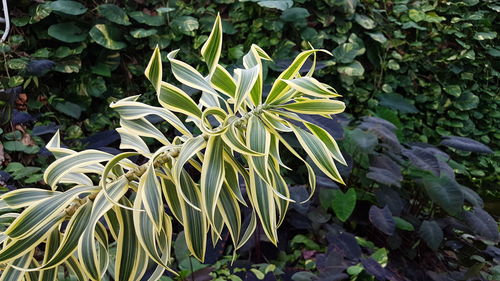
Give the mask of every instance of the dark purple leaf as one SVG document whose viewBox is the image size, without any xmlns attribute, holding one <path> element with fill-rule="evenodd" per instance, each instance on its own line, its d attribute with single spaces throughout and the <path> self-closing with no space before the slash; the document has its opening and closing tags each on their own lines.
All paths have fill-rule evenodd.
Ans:
<svg viewBox="0 0 500 281">
<path fill-rule="evenodd" d="M 481 197 L 473 190 L 465 186 L 461 185 L 459 186 L 461 187 L 464 197 L 464 199 L 468 202 L 475 207 L 483 208 L 484 207 L 484 203 Z"/>
<path fill-rule="evenodd" d="M 36 118 L 29 114 L 25 112 L 22 112 L 17 110 L 13 110 L 12 121 L 13 125 L 21 124 L 25 123 L 32 122 L 36 121 Z"/>
<path fill-rule="evenodd" d="M 397 179 L 401 179 L 402 180 L 401 170 L 401 166 L 388 156 L 383 154 L 377 154 L 370 158 L 370 165 L 373 167 L 385 169 L 390 171 Z"/>
<path fill-rule="evenodd" d="M 0 170 L 0 182 L 3 182 L 4 184 L 11 178 L 10 174 L 4 171 Z"/>
<path fill-rule="evenodd" d="M 377 123 L 364 122 L 357 128 L 363 129 L 376 135 L 381 142 L 383 144 L 391 150 L 399 152 L 402 148 L 402 147 L 396 135 L 393 130 L 384 125 Z"/>
<path fill-rule="evenodd" d="M 399 193 L 390 187 L 382 186 L 380 189 L 375 192 L 375 194 L 377 201 L 379 205 L 387 205 L 391 211 L 392 214 L 396 216 L 400 216 L 405 204 L 405 203 L 401 197 L 400 197 Z"/>
<path fill-rule="evenodd" d="M 55 66 L 55 62 L 48 60 L 42 59 L 44 60 L 31 60 L 28 64 L 26 69 L 29 75 L 36 76 L 43 76 Z"/>
<path fill-rule="evenodd" d="M 440 176 L 440 167 L 437 158 L 430 152 L 423 148 L 416 146 L 414 146 L 410 149 L 403 149 L 402 152 L 404 156 L 406 156 L 415 167 L 425 171 L 430 171 L 436 176 Z"/>
<path fill-rule="evenodd" d="M 377 280 L 382 281 L 386 280 L 386 272 L 384 268 L 377 262 L 372 258 L 370 256 L 369 258 L 363 259 L 362 258 L 361 263 L 366 271 L 368 273 L 374 276 Z"/>
<path fill-rule="evenodd" d="M 93 149 L 101 147 L 105 147 L 119 140 L 120 138 L 119 134 L 114 130 L 109 130 L 101 132 L 100 132 L 93 135 L 87 138 L 82 142 L 87 143 L 87 149 Z"/>
<path fill-rule="evenodd" d="M 374 127 L 375 126 L 380 126 L 380 125 L 394 132 L 397 128 L 394 124 L 384 119 L 376 117 L 366 116 L 361 118 L 363 122 L 362 122 L 359 127 L 363 129 L 369 129 Z"/>
<path fill-rule="evenodd" d="M 331 234 L 327 236 L 329 244 L 329 252 L 332 251 L 332 252 L 339 251 L 348 259 L 356 261 L 360 259 L 361 253 L 361 249 L 356 239 L 352 234 L 345 232 L 339 232 L 341 233 Z"/>
<path fill-rule="evenodd" d="M 34 127 L 31 134 L 35 136 L 38 136 L 48 134 L 52 134 L 56 132 L 60 127 L 60 125 L 57 125 L 53 123 L 52 123 L 48 125 L 36 126 Z"/>
<path fill-rule="evenodd" d="M 369 171 L 366 175 L 366 177 L 375 181 L 375 182 L 383 184 L 388 186 L 392 186 L 401 187 L 402 176 L 398 178 L 398 177 L 393 174 L 392 173 L 392 172 L 386 169 L 374 167 L 370 167 Z"/>
<path fill-rule="evenodd" d="M 466 211 L 464 215 L 464 219 L 465 221 L 476 235 L 482 239 L 490 241 L 495 243 L 499 242 L 499 235 L 498 226 L 494 218 L 484 210 L 480 208 L 474 208 L 473 212 Z"/>
<path fill-rule="evenodd" d="M 443 233 L 440 227 L 436 221 L 428 221 L 426 220 L 422 222 L 422 223 L 419 230 L 419 235 L 432 250 L 437 251 L 441 242 L 443 239 Z"/>
<path fill-rule="evenodd" d="M 396 225 L 390 210 L 387 205 L 381 209 L 374 205 L 372 205 L 369 211 L 369 219 L 372 224 L 379 230 L 384 233 L 390 236 L 393 235 L 396 227 Z"/>
<path fill-rule="evenodd" d="M 469 138 L 456 136 L 448 136 L 444 137 L 440 144 L 443 145 L 461 150 L 466 151 L 482 153 L 493 153 L 493 151 L 487 146 L 482 143 L 479 142 Z"/>
</svg>

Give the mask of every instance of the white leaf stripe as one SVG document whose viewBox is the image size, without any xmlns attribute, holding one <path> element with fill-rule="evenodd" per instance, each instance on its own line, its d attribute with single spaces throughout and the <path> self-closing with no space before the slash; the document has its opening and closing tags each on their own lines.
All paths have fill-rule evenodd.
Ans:
<svg viewBox="0 0 500 281">
<path fill-rule="evenodd" d="M 306 95 L 323 98 L 339 97 L 339 95 L 326 87 L 321 83 L 317 80 L 311 77 L 302 77 L 289 80 L 282 80 L 286 83 L 293 89 Z"/>
<path fill-rule="evenodd" d="M 205 158 L 203 162 L 200 182 L 202 198 L 202 205 L 207 215 L 210 222 L 213 223 L 215 213 L 216 205 L 222 185 L 224 177 L 224 168 L 223 151 L 224 143 L 221 137 L 217 136 L 213 136 L 208 139 L 207 146 L 205 153 Z"/>
<path fill-rule="evenodd" d="M 162 80 L 162 64 L 160 51 L 158 46 L 156 46 L 147 67 L 146 68 L 144 73 L 145 75 L 150 81 L 154 87 L 157 92 L 159 88 L 161 80 Z"/>
<path fill-rule="evenodd" d="M 161 105 L 165 108 L 173 111 L 182 113 L 195 118 L 200 119 L 202 114 L 201 110 L 200 110 L 196 104 L 185 92 L 178 88 L 173 85 L 166 82 L 161 82 L 160 87 L 158 94 L 158 100 Z"/>
</svg>

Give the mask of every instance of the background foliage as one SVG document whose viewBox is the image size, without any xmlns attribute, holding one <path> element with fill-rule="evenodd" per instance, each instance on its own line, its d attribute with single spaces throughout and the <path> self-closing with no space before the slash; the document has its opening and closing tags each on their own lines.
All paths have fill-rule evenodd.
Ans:
<svg viewBox="0 0 500 281">
<path fill-rule="evenodd" d="M 244 1 L 230 0 L 200 1 L 63 1 L 9 1 L 14 27 L 7 42 L 0 44 L 3 69 L 0 81 L 2 89 L 11 89 L 0 93 L 2 120 L 11 120 L 3 125 L 0 180 L 10 188 L 33 185 L 41 180 L 43 171 L 51 157 L 43 147 L 50 135 L 60 128 L 66 144 L 75 149 L 98 148 L 113 152 L 119 137 L 112 129 L 118 126 L 117 114 L 107 107 L 110 102 L 128 96 L 145 93 L 153 102 L 155 93 L 142 76 L 153 47 L 157 45 L 165 52 L 180 48 L 180 57 L 204 72 L 205 64 L 198 60 L 198 49 L 206 40 L 217 11 L 222 15 L 225 43 L 222 62 L 240 61 L 252 43 L 258 44 L 276 60 L 265 65 L 266 72 L 284 70 L 298 50 L 310 48 L 308 44 L 331 51 L 335 56 L 319 56 L 318 76 L 342 94 L 347 104 L 347 117 L 334 124 L 324 124 L 345 139 L 344 148 L 353 157 L 352 184 L 356 191 L 325 191 L 333 198 L 358 198 L 357 207 L 337 209 L 322 204 L 296 210 L 307 218 L 308 208 L 325 211 L 332 226 L 347 220 L 347 230 L 356 233 L 361 230 L 356 224 L 370 222 L 373 217 L 389 217 L 380 198 L 376 196 L 384 171 L 370 160 L 386 148 L 380 138 L 392 140 L 391 145 L 403 145 L 409 152 L 397 151 L 396 155 L 416 161 L 429 155 L 414 148 L 416 142 L 438 145 L 444 136 L 468 137 L 488 145 L 492 150 L 459 138 L 451 139 L 452 145 L 440 147 L 450 158 L 445 161 L 453 172 L 453 182 L 460 182 L 483 196 L 485 203 L 468 203 L 457 196 L 454 205 L 434 202 L 445 210 L 441 217 L 429 203 L 427 197 L 439 199 L 439 195 L 428 194 L 423 174 L 403 168 L 403 174 L 388 176 L 402 181 L 381 183 L 398 191 L 397 185 L 410 188 L 421 187 L 420 200 L 401 207 L 389 206 L 390 217 L 407 215 L 416 237 L 432 237 L 425 241 L 430 248 L 437 248 L 439 235 L 429 236 L 424 233 L 439 233 L 433 219 L 453 215 L 456 205 L 483 207 L 497 214 L 493 207 L 498 197 L 500 176 L 500 117 L 498 24 L 499 5 L 494 0 L 421 1 L 325 0 Z M 298 231 L 301 236 L 289 237 L 296 250 L 304 247 L 312 251 L 339 254 L 329 248 L 350 247 L 350 238 L 339 239 L 326 224 L 305 219 L 308 228 L 326 228 L 322 237 Z M 363 255 L 348 256 L 341 264 L 360 263 L 370 257 L 383 264 L 383 257 L 378 250 L 388 248 L 390 239 L 375 245 L 361 242 Z M 394 123 L 389 136 L 387 130 L 365 133 L 366 115 L 376 116 Z M 301 252 L 279 257 L 284 263 L 296 263 L 308 270 L 308 260 Z M 423 248 L 402 243 L 403 253 L 418 255 Z M 396 218 L 399 232 L 410 231 L 408 225 Z M 346 242 L 340 246 L 320 246 L 332 240 Z M 467 260 L 467 266 L 478 264 L 488 265 L 489 261 Z M 461 187 L 440 181 L 452 193 Z M 253 266 L 256 271 L 267 274 L 275 269 Z M 361 145 L 350 144 L 354 138 L 365 140 Z M 305 182 L 295 175 L 289 175 L 290 181 Z M 363 274 L 359 269 L 352 268 L 349 275 Z M 404 200 L 416 194 L 396 194 Z M 319 272 L 327 272 L 317 258 Z M 423 167 L 436 175 L 436 167 Z M 226 265 L 218 263 L 222 277 Z M 188 270 L 187 259 L 179 268 Z M 345 134 L 337 132 L 340 127 L 346 128 Z M 469 251 L 478 245 L 460 248 Z M 472 215 L 481 216 L 481 211 L 473 211 Z M 439 220 L 441 228 L 446 229 L 444 222 Z M 373 203 L 381 210 L 371 209 Z M 365 268 L 373 268 L 365 261 Z M 369 217 L 356 217 L 361 213 Z M 395 233 L 385 229 L 382 233 Z"/>
</svg>

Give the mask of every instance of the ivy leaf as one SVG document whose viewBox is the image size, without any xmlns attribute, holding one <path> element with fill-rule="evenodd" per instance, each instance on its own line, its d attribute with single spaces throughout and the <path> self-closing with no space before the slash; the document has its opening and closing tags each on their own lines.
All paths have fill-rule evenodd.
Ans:
<svg viewBox="0 0 500 281">
<path fill-rule="evenodd" d="M 374 20 L 369 17 L 365 15 L 357 14 L 355 14 L 354 19 L 356 22 L 364 28 L 370 30 L 376 27 L 376 24 Z"/>
<path fill-rule="evenodd" d="M 99 13 L 107 19 L 112 22 L 117 24 L 129 26 L 131 23 L 128 16 L 124 10 L 116 5 L 112 4 L 102 4 L 97 7 Z"/>
<path fill-rule="evenodd" d="M 278 9 L 283 11 L 293 6 L 293 1 L 291 0 L 278 0 L 270 1 L 266 0 L 264 1 L 259 1 L 256 3 L 260 6 L 268 8 L 273 8 Z"/>
<path fill-rule="evenodd" d="M 133 11 L 135 12 L 130 12 L 129 15 L 135 20 L 140 23 L 145 24 L 151 26 L 161 26 L 165 24 L 165 20 L 164 16 L 160 15 L 156 16 L 148 15 L 141 11 Z"/>
<path fill-rule="evenodd" d="M 422 222 L 422 223 L 419 230 L 419 235 L 432 250 L 437 251 L 441 242 L 443 239 L 443 233 L 439 225 L 434 221 L 428 221 L 426 220 Z"/>
<path fill-rule="evenodd" d="M 70 15 L 79 15 L 84 14 L 87 10 L 87 8 L 79 2 L 67 0 L 56 0 L 58 1 L 51 2 L 49 5 L 50 9 L 54 11 L 59 12 Z"/>
<path fill-rule="evenodd" d="M 99 44 L 108 49 L 119 50 L 124 48 L 128 45 L 124 42 L 120 41 L 120 31 L 116 28 L 110 25 L 106 24 L 96 24 L 89 32 L 91 37 Z"/>
<path fill-rule="evenodd" d="M 49 36 L 61 41 L 69 43 L 74 43 L 84 41 L 88 34 L 73 22 L 66 22 L 64 23 L 54 24 L 49 27 L 48 32 Z"/>
<path fill-rule="evenodd" d="M 349 76 L 362 76 L 364 73 L 364 69 L 362 65 L 359 61 L 355 60 L 353 62 L 347 65 L 339 67 L 337 70 L 340 74 L 343 74 Z"/>
<path fill-rule="evenodd" d="M 392 236 L 394 233 L 396 226 L 396 224 L 393 218 L 392 214 L 390 210 L 387 205 L 381 209 L 374 205 L 372 205 L 369 211 L 369 219 L 372 224 L 379 230 L 387 235 Z"/>
<path fill-rule="evenodd" d="M 188 35 L 192 35 L 194 30 L 195 32 L 199 27 L 199 23 L 197 19 L 193 17 L 189 16 L 183 16 L 175 18 L 171 23 L 171 26 L 177 31 L 184 34 Z"/>
<path fill-rule="evenodd" d="M 309 12 L 306 9 L 298 7 L 292 7 L 294 8 L 289 8 L 284 11 L 283 12 L 280 18 L 284 21 L 287 22 L 298 22 L 303 21 L 308 17 L 310 16 Z"/>
<path fill-rule="evenodd" d="M 138 29 L 137 29 L 130 31 L 131 36 L 135 38 L 144 38 L 149 37 L 158 33 L 157 29 L 146 29 L 140 28 Z"/>
<path fill-rule="evenodd" d="M 417 113 L 418 109 L 410 102 L 410 100 L 398 94 L 384 94 L 379 96 L 380 104 L 381 105 L 393 109 L 400 111 L 402 113 Z"/>
<path fill-rule="evenodd" d="M 353 211 L 356 205 L 356 193 L 354 188 L 351 188 L 344 193 L 340 190 L 335 190 L 334 195 L 332 202 L 332 207 L 338 219 L 344 222 L 349 218 Z"/>
</svg>

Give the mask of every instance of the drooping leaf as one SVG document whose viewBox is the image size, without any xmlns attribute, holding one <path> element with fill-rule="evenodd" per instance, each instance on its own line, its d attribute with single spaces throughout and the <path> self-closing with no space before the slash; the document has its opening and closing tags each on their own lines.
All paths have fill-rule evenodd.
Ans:
<svg viewBox="0 0 500 281">
<path fill-rule="evenodd" d="M 432 250 L 437 251 L 441 242 L 443 239 L 443 233 L 440 227 L 437 223 L 436 221 L 430 221 L 426 220 L 422 222 L 422 223 L 419 230 L 419 235 Z"/>
<path fill-rule="evenodd" d="M 381 209 L 374 205 L 371 205 L 369 212 L 369 219 L 372 224 L 378 229 L 382 232 L 390 236 L 394 234 L 396 224 L 393 218 L 392 214 L 390 210 L 387 206 Z"/>
<path fill-rule="evenodd" d="M 464 200 L 464 196 L 459 184 L 455 181 L 446 177 L 435 177 L 429 176 L 423 180 L 424 187 L 431 200 L 441 207 L 447 212 L 451 215 L 458 215 L 462 211 Z"/>
<path fill-rule="evenodd" d="M 474 208 L 474 211 L 466 211 L 464 214 L 464 219 L 465 221 L 476 235 L 482 239 L 496 243 L 500 240 L 500 236 L 497 223 L 493 217 L 481 208 Z"/>
<path fill-rule="evenodd" d="M 482 153 L 493 153 L 493 151 L 487 146 L 477 141 L 473 140 L 469 138 L 456 136 L 446 136 L 441 142 L 440 144 L 461 150 L 466 151 Z"/>
</svg>

